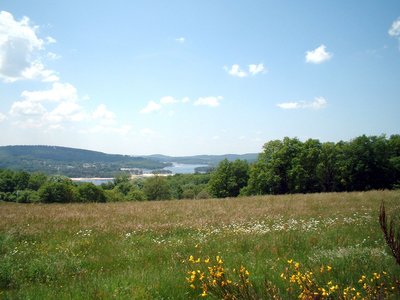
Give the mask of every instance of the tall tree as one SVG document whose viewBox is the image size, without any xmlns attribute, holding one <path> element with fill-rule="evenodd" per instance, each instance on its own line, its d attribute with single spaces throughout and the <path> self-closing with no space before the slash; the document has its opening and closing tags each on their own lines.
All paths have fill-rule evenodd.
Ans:
<svg viewBox="0 0 400 300">
<path fill-rule="evenodd" d="M 249 166 L 247 162 L 242 160 L 237 160 L 233 162 L 229 162 L 226 158 L 225 160 L 221 161 L 217 167 L 213 172 L 210 179 L 209 183 L 209 189 L 211 193 L 214 197 L 220 198 L 229 197 L 235 197 L 239 195 L 241 189 L 246 186 L 249 176 Z"/>
</svg>

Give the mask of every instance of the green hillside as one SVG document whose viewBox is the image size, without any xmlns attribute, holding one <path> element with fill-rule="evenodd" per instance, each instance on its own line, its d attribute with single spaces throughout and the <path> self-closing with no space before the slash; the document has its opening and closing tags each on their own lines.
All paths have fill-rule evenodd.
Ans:
<svg viewBox="0 0 400 300">
<path fill-rule="evenodd" d="M 72 177 L 112 177 L 123 168 L 133 168 L 156 169 L 162 168 L 168 165 L 168 164 L 142 157 L 135 157 L 126 155 L 108 154 L 96 151 L 54 146 L 43 146 L 4 146 L 0 147 L 0 168 L 4 168 L 16 170 L 23 170 L 31 172 L 40 171 L 49 174 L 59 174 Z"/>
</svg>

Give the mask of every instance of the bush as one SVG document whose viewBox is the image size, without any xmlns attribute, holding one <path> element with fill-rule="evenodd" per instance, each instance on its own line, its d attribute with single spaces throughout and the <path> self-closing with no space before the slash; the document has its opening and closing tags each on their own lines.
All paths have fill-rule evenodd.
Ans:
<svg viewBox="0 0 400 300">
<path fill-rule="evenodd" d="M 143 201 L 147 200 L 144 192 L 138 189 L 134 188 L 127 194 L 126 199 L 129 201 Z"/>
<path fill-rule="evenodd" d="M 98 187 L 92 183 L 83 183 L 79 185 L 78 184 L 77 191 L 78 201 L 83 202 L 106 202 L 106 197 L 104 191 L 99 187 Z"/>
<path fill-rule="evenodd" d="M 75 201 L 73 186 L 67 182 L 54 181 L 56 182 L 48 182 L 41 186 L 38 192 L 39 196 L 41 202 L 48 203 L 67 203 Z"/>
<path fill-rule="evenodd" d="M 40 198 L 39 197 L 38 192 L 31 190 L 23 190 L 21 191 L 17 191 L 16 196 L 16 202 L 21 203 L 34 203 L 39 202 Z"/>
<path fill-rule="evenodd" d="M 171 195 L 170 194 L 170 188 L 165 178 L 159 176 L 155 176 L 150 178 L 149 178 L 145 181 L 144 186 L 144 192 L 148 200 L 165 200 L 170 199 Z"/>
</svg>

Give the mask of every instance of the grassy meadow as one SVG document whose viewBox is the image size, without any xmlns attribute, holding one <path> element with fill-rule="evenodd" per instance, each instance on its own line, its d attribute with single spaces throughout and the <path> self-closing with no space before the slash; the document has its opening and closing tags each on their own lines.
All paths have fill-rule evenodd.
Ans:
<svg viewBox="0 0 400 300">
<path fill-rule="evenodd" d="M 330 280 L 341 286 L 357 286 L 361 276 L 385 271 L 391 277 L 400 277 L 400 270 L 384 241 L 378 219 L 380 203 L 384 199 L 389 217 L 400 214 L 400 191 L 370 191 L 372 192 L 266 196 L 217 200 L 191 200 L 94 204 L 28 204 L 0 203 L 0 299 L 184 299 L 200 297 L 198 293 L 190 288 L 187 280 L 188 272 L 193 268 L 188 257 L 222 257 L 228 271 L 245 266 L 256 289 L 261 289 L 265 280 L 271 281 L 284 296 L 289 283 L 280 276 L 288 266 L 288 260 L 292 259 L 324 280 Z M 333 267 L 329 273 L 320 274 L 321 265 Z"/>
</svg>

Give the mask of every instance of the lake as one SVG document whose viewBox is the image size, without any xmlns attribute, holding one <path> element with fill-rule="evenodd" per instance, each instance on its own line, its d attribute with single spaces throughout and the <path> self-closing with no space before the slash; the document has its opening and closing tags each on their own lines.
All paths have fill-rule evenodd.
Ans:
<svg viewBox="0 0 400 300">
<path fill-rule="evenodd" d="M 195 169 L 198 167 L 207 167 L 207 165 L 201 164 L 188 164 L 176 163 L 174 162 L 172 166 L 166 167 L 165 166 L 164 170 L 168 170 L 172 172 L 172 174 L 191 174 L 195 173 Z M 71 178 L 73 181 L 78 182 L 88 182 L 92 183 L 96 185 L 102 185 L 100 184 L 105 183 L 115 180 L 112 178 Z M 145 173 L 149 172 L 150 173 L 152 172 L 148 170 Z"/>
<path fill-rule="evenodd" d="M 165 167 L 164 170 L 168 170 L 172 172 L 172 174 L 191 174 L 195 173 L 195 169 L 199 167 L 206 167 L 209 165 L 199 164 L 187 164 L 172 162 L 173 165 L 168 167 Z"/>
</svg>

